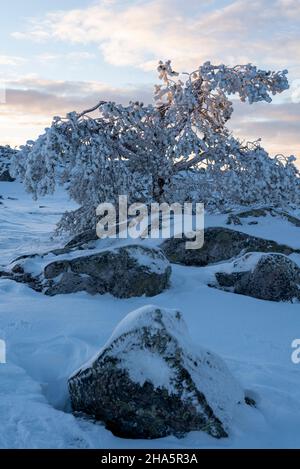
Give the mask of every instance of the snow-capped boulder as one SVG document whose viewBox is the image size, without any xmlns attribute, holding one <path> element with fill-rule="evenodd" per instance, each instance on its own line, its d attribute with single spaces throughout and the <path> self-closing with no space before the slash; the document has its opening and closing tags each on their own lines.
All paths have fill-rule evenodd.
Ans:
<svg viewBox="0 0 300 469">
<path fill-rule="evenodd" d="M 84 291 L 93 294 L 99 293 L 103 294 L 108 292 L 119 298 L 125 298 L 144 295 L 153 296 L 158 294 L 168 287 L 171 271 L 170 264 L 160 249 L 146 247 L 139 245 L 129 245 L 88 255 L 52 262 L 44 268 L 44 275 L 47 285 L 46 294 L 51 295 Z"/>
<path fill-rule="evenodd" d="M 261 299 L 275 301 L 292 301 L 300 299 L 300 268 L 290 259 L 284 255 L 275 253 L 271 254 L 250 253 L 233 263 L 231 272 L 225 271 L 216 273 L 216 277 L 218 286 L 233 292 Z"/>
<path fill-rule="evenodd" d="M 256 237 L 237 231 L 221 227 L 211 227 L 204 230 L 204 244 L 202 248 L 198 249 L 186 249 L 186 238 L 170 238 L 162 243 L 161 248 L 167 257 L 171 262 L 185 265 L 204 266 L 239 256 L 241 254 L 252 251 L 267 252 L 278 252 L 288 255 L 296 251 L 288 246 L 279 244 L 274 241 L 264 239 Z"/>
<path fill-rule="evenodd" d="M 94 358 L 71 376 L 69 380 L 69 391 L 73 411 L 85 413 L 102 422 L 117 436 L 132 438 L 157 438 L 171 435 L 181 436 L 190 431 L 201 430 L 216 438 L 226 437 L 236 405 L 245 403 L 244 393 L 222 360 L 216 355 L 191 343 L 185 323 L 180 312 L 149 305 L 132 312 L 119 324 L 106 344 Z"/>
</svg>

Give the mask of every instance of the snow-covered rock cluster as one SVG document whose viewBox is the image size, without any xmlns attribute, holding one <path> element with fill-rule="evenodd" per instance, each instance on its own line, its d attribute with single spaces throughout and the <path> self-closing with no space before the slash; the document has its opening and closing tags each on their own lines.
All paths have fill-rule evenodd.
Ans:
<svg viewBox="0 0 300 469">
<path fill-rule="evenodd" d="M 293 301 L 299 299 L 299 268 L 289 256 L 300 254 L 300 250 L 277 242 L 232 229 L 224 227 L 209 227 L 204 230 L 204 246 L 199 249 L 186 249 L 186 237 L 166 239 L 158 246 L 149 246 L 145 240 L 136 244 L 130 244 L 112 247 L 106 249 L 102 247 L 101 240 L 95 241 L 94 233 L 86 232 L 68 242 L 65 247 L 42 254 L 25 255 L 15 260 L 0 273 L 1 277 L 8 278 L 27 284 L 32 288 L 47 295 L 67 294 L 85 291 L 91 295 L 109 293 L 119 298 L 146 296 L 154 296 L 169 288 L 172 270 L 170 263 L 202 267 L 210 266 L 214 274 L 214 281 L 208 276 L 207 284 L 220 288 L 224 288 L 237 293 L 273 301 Z M 284 215 L 288 222 L 298 227 L 299 218 Z M 244 218 L 240 215 L 229 215 L 228 220 L 235 222 Z M 261 212 L 264 217 L 264 211 L 254 211 L 257 220 Z"/>
</svg>

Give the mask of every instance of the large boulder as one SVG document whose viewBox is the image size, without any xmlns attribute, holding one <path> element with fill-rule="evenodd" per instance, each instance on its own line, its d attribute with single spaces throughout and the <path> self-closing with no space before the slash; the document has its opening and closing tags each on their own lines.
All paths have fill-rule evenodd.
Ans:
<svg viewBox="0 0 300 469">
<path fill-rule="evenodd" d="M 264 254 L 252 253 L 244 256 L 233 264 L 232 272 L 217 272 L 216 275 L 218 286 L 236 293 L 266 300 L 277 301 L 292 301 L 300 299 L 300 269 L 292 260 L 285 256 L 280 254 Z"/>
<path fill-rule="evenodd" d="M 99 293 L 103 294 L 108 292 L 119 298 L 125 298 L 144 295 L 153 296 L 158 294 L 168 287 L 171 271 L 170 264 L 160 249 L 146 247 L 139 245 L 126 246 L 99 252 L 94 254 L 77 257 L 70 259 L 55 261 L 47 265 L 44 270 L 44 275 L 47 287 L 45 293 L 51 295 L 84 291 L 93 294 Z"/>
<path fill-rule="evenodd" d="M 69 380 L 69 391 L 73 411 L 87 414 L 105 423 L 106 427 L 118 436 L 128 438 L 158 438 L 172 434 L 180 437 L 190 431 L 201 430 L 216 438 L 226 437 L 235 408 L 240 403 L 245 403 L 244 393 L 222 360 L 212 352 L 192 346 L 181 312 L 164 309 L 154 306 L 146 306 L 129 314 L 118 326 L 107 343 L 94 358 L 71 376 Z"/>
<path fill-rule="evenodd" d="M 245 233 L 221 227 L 211 227 L 204 230 L 204 244 L 202 248 L 198 249 L 187 249 L 185 244 L 187 240 L 185 237 L 179 238 L 171 238 L 164 241 L 160 247 L 171 262 L 180 264 L 198 266 L 204 266 L 233 258 L 250 251 L 269 252 L 276 252 L 288 255 L 294 252 L 299 252 L 287 246 L 278 244 L 274 241 L 264 239 L 249 235 Z"/>
</svg>

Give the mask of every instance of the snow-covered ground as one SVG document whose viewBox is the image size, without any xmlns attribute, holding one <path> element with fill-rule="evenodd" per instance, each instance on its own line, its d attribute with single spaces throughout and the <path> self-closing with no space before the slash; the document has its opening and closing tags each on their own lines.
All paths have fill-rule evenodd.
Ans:
<svg viewBox="0 0 300 469">
<path fill-rule="evenodd" d="M 205 282 L 212 268 L 183 267 L 173 265 L 171 289 L 153 298 L 116 299 L 110 295 L 90 296 L 85 293 L 47 297 L 13 281 L 0 279 L 0 338 L 7 343 L 7 364 L 0 364 L 0 448 L 183 448 L 300 447 L 300 366 L 291 362 L 292 340 L 300 336 L 300 305 L 268 302 L 229 293 L 206 287 Z M 219 354 L 242 385 L 257 402 L 257 408 L 242 406 L 236 411 L 229 439 L 216 440 L 201 432 L 192 432 L 182 439 L 171 437 L 158 440 L 126 440 L 115 437 L 100 424 L 74 417 L 69 411 L 66 383 L 72 372 L 89 359 L 106 343 L 116 325 L 129 312 L 148 303 L 182 311 L 194 342 Z M 22 186 L 16 183 L 0 183 L 0 194 L 3 198 L 0 208 L 0 269 L 22 253 L 45 252 L 51 247 L 62 245 L 63 240 L 51 240 L 49 234 L 63 211 L 71 207 L 63 192 L 34 203 L 24 192 Z M 300 230 L 286 221 L 269 216 L 261 219 L 258 225 L 244 225 L 233 228 L 300 248 Z M 206 226 L 225 224 L 225 215 L 206 218 Z M 293 255 L 294 260 L 299 261 L 298 255 Z"/>
</svg>

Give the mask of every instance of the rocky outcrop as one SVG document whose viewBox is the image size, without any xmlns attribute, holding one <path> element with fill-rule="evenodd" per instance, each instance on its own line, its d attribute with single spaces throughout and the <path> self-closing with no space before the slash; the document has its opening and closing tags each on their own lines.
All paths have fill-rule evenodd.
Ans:
<svg viewBox="0 0 300 469">
<path fill-rule="evenodd" d="M 106 427 L 119 437 L 132 438 L 157 438 L 169 435 L 182 436 L 190 431 L 201 430 L 216 438 L 226 437 L 234 410 L 238 404 L 246 403 L 244 393 L 221 359 L 212 353 L 203 349 L 194 348 L 190 341 L 184 321 L 180 312 L 152 306 L 147 306 L 131 313 L 121 322 L 107 343 L 97 356 L 69 378 L 69 391 L 73 411 L 87 414 L 105 423 Z"/>
<path fill-rule="evenodd" d="M 294 301 L 300 299 L 300 269 L 292 260 L 281 254 L 264 254 L 258 257 L 256 253 L 246 255 L 233 264 L 233 272 L 217 272 L 216 277 L 219 287 L 226 289 L 235 293 L 266 300 L 275 301 Z"/>
<path fill-rule="evenodd" d="M 288 246 L 279 244 L 274 241 L 267 240 L 249 235 L 248 234 L 222 227 L 211 227 L 204 230 L 204 244 L 202 248 L 198 249 L 186 249 L 186 238 L 172 238 L 167 240 L 162 243 L 161 248 L 170 262 L 186 265 L 203 266 L 230 259 L 251 251 L 266 252 L 275 252 L 287 255 L 299 251 L 294 250 Z"/>
<path fill-rule="evenodd" d="M 168 286 L 171 273 L 171 267 L 161 250 L 149 248 L 138 245 L 130 245 L 97 253 L 64 260 L 55 261 L 46 266 L 44 270 L 44 276 L 47 282 L 46 294 L 52 295 L 85 291 L 92 294 L 98 293 L 103 294 L 108 292 L 119 298 L 125 298 L 144 295 L 153 296 L 162 292 Z"/>
</svg>

